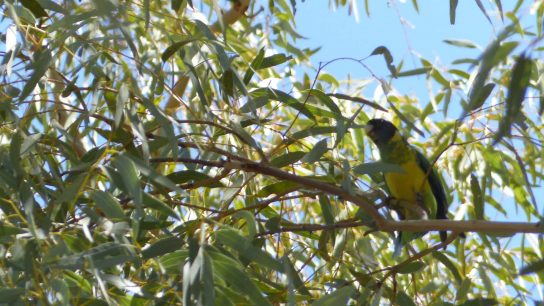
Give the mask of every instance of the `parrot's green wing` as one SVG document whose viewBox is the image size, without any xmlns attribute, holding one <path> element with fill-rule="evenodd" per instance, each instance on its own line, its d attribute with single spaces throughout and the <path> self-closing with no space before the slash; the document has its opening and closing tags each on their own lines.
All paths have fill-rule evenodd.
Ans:
<svg viewBox="0 0 544 306">
<path fill-rule="evenodd" d="M 432 167 L 428 159 L 418 150 L 414 149 L 414 150 L 418 164 L 424 173 L 429 173 L 428 178 L 427 179 L 437 204 L 436 219 L 447 219 L 448 206 L 447 201 L 446 194 L 442 182 L 440 178 L 436 172 Z M 442 241 L 446 240 L 446 232 L 442 231 L 440 235 Z M 429 169 L 433 169 L 430 172 Z"/>
</svg>

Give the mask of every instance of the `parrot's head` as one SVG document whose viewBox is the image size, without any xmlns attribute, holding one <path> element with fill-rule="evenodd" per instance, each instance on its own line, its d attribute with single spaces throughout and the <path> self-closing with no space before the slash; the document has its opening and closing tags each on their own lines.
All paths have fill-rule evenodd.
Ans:
<svg viewBox="0 0 544 306">
<path fill-rule="evenodd" d="M 382 119 L 372 119 L 367 122 L 365 128 L 365 132 L 377 146 L 379 146 L 388 142 L 394 137 L 398 130 L 392 123 L 386 120 Z"/>
</svg>

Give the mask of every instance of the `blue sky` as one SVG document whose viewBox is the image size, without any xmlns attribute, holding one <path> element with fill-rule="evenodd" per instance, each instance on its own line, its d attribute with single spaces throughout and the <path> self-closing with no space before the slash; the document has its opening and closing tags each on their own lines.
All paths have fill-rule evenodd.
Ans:
<svg viewBox="0 0 544 306">
<path fill-rule="evenodd" d="M 370 18 L 365 15 L 363 7 L 359 7 L 359 22 L 356 21 L 354 15 L 349 16 L 347 8 L 340 8 L 335 11 L 331 10 L 324 1 L 306 1 L 302 3 L 298 2 L 296 17 L 297 31 L 308 39 L 297 41 L 297 45 L 312 47 L 322 46 L 322 50 L 313 57 L 314 62 L 326 61 L 339 57 L 363 58 L 370 54 L 376 46 L 383 45 L 390 50 L 396 62 L 405 59 L 405 69 L 416 68 L 419 64 L 418 57 L 410 51 L 413 50 L 434 63 L 450 64 L 452 60 L 464 57 L 477 57 L 481 51 L 476 49 L 455 48 L 443 42 L 444 39 L 462 39 L 469 40 L 484 48 L 487 44 L 502 27 L 500 19 L 496 17 L 497 12 L 489 11 L 497 29 L 492 26 L 473 1 L 459 1 L 455 26 L 451 25 L 449 19 L 449 5 L 447 1 L 419 1 L 419 15 L 413 8 L 412 3 L 401 3 L 397 1 L 390 5 L 387 1 L 372 2 L 370 6 Z M 353 76 L 367 78 L 369 73 L 360 69 L 354 69 L 353 64 L 340 62 L 327 69 L 339 78 L 349 73 Z M 375 61 L 370 61 L 374 70 L 386 72 L 382 59 L 377 57 Z M 401 24 L 401 19 L 405 20 L 405 25 Z M 360 6 L 363 1 L 357 1 Z"/>
</svg>

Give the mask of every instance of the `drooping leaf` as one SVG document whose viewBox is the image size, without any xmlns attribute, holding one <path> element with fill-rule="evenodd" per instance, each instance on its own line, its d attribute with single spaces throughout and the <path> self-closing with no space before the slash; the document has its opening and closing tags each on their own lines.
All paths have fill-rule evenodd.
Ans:
<svg viewBox="0 0 544 306">
<path fill-rule="evenodd" d="M 476 218 L 476 219 L 481 220 L 485 219 L 484 218 L 484 199 L 478 180 L 474 174 L 471 174 L 470 183 L 471 186 L 472 200 L 474 207 Z"/>
<path fill-rule="evenodd" d="M 482 0 L 475 0 L 476 3 L 478 7 L 485 16 L 488 21 L 491 25 L 493 24 L 490 17 L 487 12 L 487 11 L 481 1 Z"/>
<path fill-rule="evenodd" d="M 94 191 L 91 195 L 91 197 L 95 203 L 98 208 L 109 218 L 120 219 L 125 219 L 126 216 L 119 202 L 110 194 L 106 192 L 102 191 Z"/>
<path fill-rule="evenodd" d="M 450 24 L 455 24 L 456 16 L 456 11 L 458 3 L 458 0 L 450 0 L 449 3 L 449 8 Z"/>
<path fill-rule="evenodd" d="M 163 238 L 150 245 L 142 250 L 142 259 L 148 259 L 153 258 L 167 254 L 181 249 L 184 243 L 182 239 L 178 237 L 173 236 L 171 237 Z"/>
<path fill-rule="evenodd" d="M 237 262 L 231 258 L 216 252 L 209 252 L 212 259 L 213 268 L 216 273 L 217 277 L 221 279 L 221 280 L 230 284 L 240 293 L 248 296 L 252 302 L 257 305 L 264 305 L 271 306 L 271 303 L 265 298 L 263 296 L 259 289 L 247 274 L 243 270 L 240 263 Z"/>
<path fill-rule="evenodd" d="M 399 291 L 396 296 L 396 303 L 400 306 L 416 306 L 416 305 L 412 298 L 409 296 L 403 291 Z"/>
<path fill-rule="evenodd" d="M 544 260 L 537 260 L 539 261 L 532 262 L 523 267 L 519 272 L 520 275 L 527 275 L 533 273 L 538 272 L 544 269 Z"/>
<path fill-rule="evenodd" d="M 408 70 L 397 73 L 397 77 L 405 77 L 417 75 L 426 74 L 433 69 L 431 68 L 433 67 L 425 67 L 421 68 L 417 68 L 412 70 Z"/>
<path fill-rule="evenodd" d="M 251 64 L 247 69 L 244 75 L 243 81 L 247 86 L 251 80 L 256 70 L 260 67 L 262 62 L 264 58 L 265 52 L 264 48 L 261 48 L 253 60 Z"/>
<path fill-rule="evenodd" d="M 327 139 L 322 139 L 314 145 L 310 152 L 307 153 L 301 160 L 301 162 L 308 163 L 313 163 L 317 161 L 328 151 L 327 144 Z"/>
<path fill-rule="evenodd" d="M 292 59 L 292 56 L 286 56 L 285 54 L 279 53 L 281 54 L 276 54 L 266 57 L 263 58 L 258 66 L 256 66 L 256 69 L 263 69 L 273 67 L 284 63 Z"/>
<path fill-rule="evenodd" d="M 300 185 L 294 182 L 288 181 L 281 181 L 266 186 L 261 189 L 257 194 L 259 197 L 266 197 L 272 194 L 282 195 L 293 191 L 301 187 L 300 186 Z"/>
<path fill-rule="evenodd" d="M 393 77 L 397 78 L 397 70 L 394 64 L 393 63 L 393 58 L 388 48 L 384 46 L 380 46 L 376 48 L 375 48 L 370 55 L 383 55 L 385 61 L 388 69 Z"/>
<path fill-rule="evenodd" d="M 458 269 L 450 259 L 444 254 L 440 252 L 434 252 L 433 251 L 432 256 L 439 261 L 451 272 L 458 284 L 459 284 L 463 281 L 460 274 Z"/>
<path fill-rule="evenodd" d="M 260 105 L 250 101 L 241 107 L 239 111 L 246 113 L 253 111 L 267 104 L 272 100 L 280 102 L 300 112 L 309 118 L 315 120 L 314 115 L 306 108 L 304 104 L 300 102 L 290 95 L 282 91 L 274 89 L 268 88 L 260 88 L 250 92 L 253 99 L 257 99 L 259 98 L 265 103 Z"/>
<path fill-rule="evenodd" d="M 199 38 L 197 37 L 192 37 L 174 43 L 165 49 L 161 55 L 161 58 L 163 62 L 165 62 L 169 60 L 177 51 L 186 45 L 195 41 L 199 40 Z"/>
<path fill-rule="evenodd" d="M 280 272 L 283 272 L 283 265 L 279 261 L 275 259 L 268 253 L 254 246 L 251 241 L 237 233 L 236 231 L 229 229 L 221 229 L 215 233 L 216 237 L 216 240 L 234 249 L 243 257 L 255 262 L 261 266 Z"/>
<path fill-rule="evenodd" d="M 32 12 L 33 15 L 37 18 L 44 17 L 48 17 L 47 13 L 37 0 L 20 0 L 21 4 Z"/>
<path fill-rule="evenodd" d="M 22 102 L 34 89 L 46 72 L 52 60 L 52 55 L 50 49 L 43 49 L 36 53 L 34 57 L 35 60 L 32 64 L 33 72 L 31 76 L 25 84 L 23 88 L 19 97 Z"/>
<path fill-rule="evenodd" d="M 398 273 L 403 274 L 407 274 L 414 273 L 424 268 L 426 265 L 424 262 L 420 261 L 414 261 L 401 266 L 398 270 Z"/>
<path fill-rule="evenodd" d="M 281 168 L 294 163 L 298 161 L 304 156 L 305 156 L 307 152 L 299 151 L 293 151 L 295 152 L 290 152 L 276 157 L 269 162 L 275 167 Z"/>
<path fill-rule="evenodd" d="M 525 99 L 525 95 L 530 84 L 530 80 L 531 70 L 533 66 L 532 60 L 523 53 L 516 61 L 512 71 L 510 82 L 508 88 L 508 94 L 505 102 L 506 104 L 505 108 L 506 108 L 505 114 L 499 124 L 499 128 L 494 138 L 493 143 L 494 144 L 498 143 L 503 137 L 509 134 L 513 123 L 517 120 L 521 112 L 522 104 Z"/>
<path fill-rule="evenodd" d="M 142 200 L 142 189 L 140 185 L 139 176 L 133 161 L 129 158 L 123 155 L 118 155 L 115 161 L 115 165 L 118 172 L 120 173 L 123 184 L 124 190 L 126 192 L 131 196 L 137 207 L 141 210 Z"/>
</svg>

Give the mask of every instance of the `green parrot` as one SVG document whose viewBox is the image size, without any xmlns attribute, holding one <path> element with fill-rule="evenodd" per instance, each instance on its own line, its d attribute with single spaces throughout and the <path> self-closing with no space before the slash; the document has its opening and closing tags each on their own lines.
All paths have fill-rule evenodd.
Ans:
<svg viewBox="0 0 544 306">
<path fill-rule="evenodd" d="M 395 164 L 403 168 L 404 172 L 384 172 L 384 179 L 390 195 L 393 199 L 389 203 L 389 207 L 397 213 L 400 219 L 447 219 L 448 205 L 444 188 L 438 175 L 434 169 L 430 170 L 432 166 L 425 156 L 409 144 L 400 134 L 397 128 L 389 121 L 382 119 L 370 119 L 365 127 L 365 132 L 378 148 L 381 160 L 386 163 Z M 402 233 L 398 233 L 397 242 L 402 244 L 416 237 L 423 235 L 424 233 L 413 234 L 410 239 L 401 238 Z M 447 237 L 446 231 L 440 231 L 441 241 L 445 241 Z"/>
</svg>

